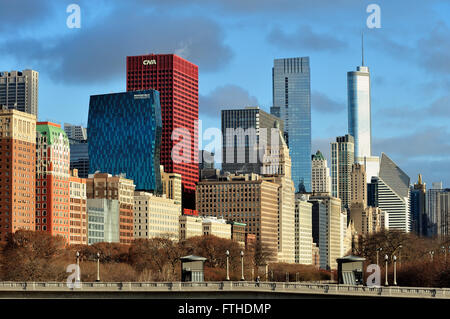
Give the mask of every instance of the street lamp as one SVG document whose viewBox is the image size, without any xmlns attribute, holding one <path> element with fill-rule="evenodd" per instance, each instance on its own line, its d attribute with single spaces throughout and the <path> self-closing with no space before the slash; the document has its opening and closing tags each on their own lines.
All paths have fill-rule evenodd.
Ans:
<svg viewBox="0 0 450 319">
<path fill-rule="evenodd" d="M 430 251 L 429 253 L 431 258 L 432 263 L 433 261 L 433 259 L 434 251 Z"/>
<path fill-rule="evenodd" d="M 393 258 L 394 264 L 394 283 L 395 287 L 397 285 L 396 276 L 396 262 L 397 258 L 394 254 Z"/>
<path fill-rule="evenodd" d="M 97 277 L 96 281 L 99 282 L 100 282 L 100 264 L 99 262 L 100 258 L 100 254 L 101 253 L 97 252 Z"/>
<path fill-rule="evenodd" d="M 379 264 L 379 252 L 383 250 L 382 249 L 381 247 L 379 248 L 377 248 L 376 251 L 376 261 L 378 267 Z"/>
<path fill-rule="evenodd" d="M 80 282 L 80 274 L 79 259 L 80 254 L 78 250 L 76 253 L 77 267 L 77 271 L 76 269 L 77 275 L 77 282 Z"/>
<path fill-rule="evenodd" d="M 443 251 L 445 255 L 445 263 L 447 259 L 447 252 L 445 246 L 442 246 L 441 248 Z"/>
<path fill-rule="evenodd" d="M 388 286 L 388 262 L 389 258 L 387 254 L 385 256 L 385 286 Z"/>
<path fill-rule="evenodd" d="M 229 257 L 230 253 L 228 249 L 226 252 L 226 280 L 228 281 L 230 280 L 229 275 Z"/>
<path fill-rule="evenodd" d="M 401 249 L 404 247 L 401 245 L 398 246 L 399 252 L 399 267 L 401 267 Z"/>
<path fill-rule="evenodd" d="M 244 278 L 244 263 L 243 261 L 244 253 L 242 250 L 240 254 L 241 258 L 241 281 L 242 281 L 246 280 Z"/>
</svg>

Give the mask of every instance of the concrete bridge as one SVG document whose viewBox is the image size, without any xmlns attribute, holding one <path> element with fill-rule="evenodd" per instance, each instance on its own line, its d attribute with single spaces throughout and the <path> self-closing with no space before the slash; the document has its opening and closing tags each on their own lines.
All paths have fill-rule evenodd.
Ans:
<svg viewBox="0 0 450 319">
<path fill-rule="evenodd" d="M 238 298 L 298 298 L 302 299 L 317 298 L 414 298 L 439 299 L 450 299 L 450 288 L 386 287 L 372 287 L 341 285 L 321 283 L 287 282 L 262 282 L 258 283 L 242 281 L 235 282 L 231 281 L 223 282 L 199 282 L 195 283 L 185 282 L 82 282 L 78 288 L 69 288 L 66 282 L 0 282 L 0 298 L 122 298 L 204 298 L 211 298 L 216 299 L 227 298 L 231 299 Z"/>
</svg>

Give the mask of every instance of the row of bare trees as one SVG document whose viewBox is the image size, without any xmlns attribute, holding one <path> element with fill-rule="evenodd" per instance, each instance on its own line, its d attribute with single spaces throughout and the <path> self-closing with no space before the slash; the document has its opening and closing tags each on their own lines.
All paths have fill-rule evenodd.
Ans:
<svg viewBox="0 0 450 319">
<path fill-rule="evenodd" d="M 410 233 L 405 233 L 398 231 L 384 231 L 366 236 L 360 236 L 353 252 L 355 254 L 366 258 L 366 265 L 377 263 L 377 250 L 378 252 L 378 261 L 382 271 L 382 283 L 385 283 L 385 256 L 388 255 L 388 282 L 392 284 L 393 280 L 393 257 L 396 256 L 397 284 L 403 286 L 426 287 L 450 287 L 450 239 L 437 238 L 433 239 L 420 237 Z"/>
<path fill-rule="evenodd" d="M 81 280 L 86 282 L 95 281 L 97 274 L 97 254 L 99 254 L 101 281 L 180 281 L 180 257 L 187 255 L 198 255 L 206 258 L 205 267 L 205 280 L 224 280 L 226 276 L 226 251 L 229 251 L 230 280 L 239 280 L 241 276 L 241 251 L 244 251 L 244 260 L 245 278 L 251 280 L 260 275 L 262 280 L 265 275 L 264 267 L 273 256 L 269 250 L 257 243 L 244 248 L 237 242 L 212 236 L 202 236 L 190 238 L 186 241 L 176 242 L 166 238 L 137 239 L 130 246 L 116 243 L 98 243 L 91 245 L 78 245 L 66 246 L 63 239 L 59 237 L 51 236 L 45 232 L 21 231 L 9 235 L 7 242 L 1 249 L 0 258 L 0 280 L 7 281 L 65 281 L 69 275 L 66 271 L 67 266 L 76 263 L 76 253 L 79 252 L 79 259 L 81 271 Z M 308 267 L 298 271 L 307 273 L 304 278 L 320 278 L 320 274 L 314 269 Z M 280 267 L 275 264 L 269 266 L 275 274 L 281 273 Z"/>
</svg>

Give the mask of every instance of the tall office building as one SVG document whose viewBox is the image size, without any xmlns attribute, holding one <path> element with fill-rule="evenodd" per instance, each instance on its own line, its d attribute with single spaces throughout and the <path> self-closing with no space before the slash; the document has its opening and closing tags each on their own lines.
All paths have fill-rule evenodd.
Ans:
<svg viewBox="0 0 450 319">
<path fill-rule="evenodd" d="M 354 141 L 353 136 L 347 134 L 347 135 L 336 138 L 336 142 L 331 143 L 332 157 L 331 173 L 332 187 L 332 196 L 340 198 L 342 202 L 343 207 L 348 207 L 351 199 L 351 178 L 352 166 L 354 162 Z"/>
<path fill-rule="evenodd" d="M 89 233 L 99 229 L 90 221 L 97 221 L 101 224 L 106 225 L 117 225 L 109 229 L 115 234 L 116 232 L 118 236 L 109 237 L 112 241 L 117 242 L 117 238 L 120 243 L 129 244 L 133 241 L 134 237 L 133 228 L 134 222 L 133 218 L 134 196 L 135 187 L 133 180 L 125 178 L 123 175 L 112 176 L 111 174 L 103 173 L 90 174 L 86 182 L 86 192 L 88 200 L 88 207 Z M 106 236 L 108 233 L 97 233 L 97 237 Z M 90 236 L 88 234 L 89 243 L 92 243 Z M 100 201 L 91 201 L 96 199 Z M 101 219 L 95 218 L 100 216 Z"/>
<path fill-rule="evenodd" d="M 197 185 L 196 196 L 196 208 L 200 216 L 212 216 L 225 218 L 226 219 L 247 224 L 246 230 L 247 234 L 253 234 L 265 249 L 271 253 L 271 262 L 277 261 L 278 245 L 278 234 L 279 184 L 265 180 L 256 174 L 246 174 L 244 175 L 239 175 L 219 176 L 214 179 L 200 181 Z"/>
<path fill-rule="evenodd" d="M 70 210 L 69 220 L 70 226 L 70 233 L 69 244 L 79 244 L 84 245 L 88 244 L 87 233 L 88 224 L 87 213 L 86 179 L 78 177 L 78 172 L 76 169 L 71 172 L 69 179 Z"/>
<path fill-rule="evenodd" d="M 31 114 L 37 117 L 38 111 L 38 95 L 39 73 L 33 70 L 24 70 L 22 71 L 0 72 L 0 106 L 6 106 L 10 109 L 16 109 L 16 110 Z"/>
<path fill-rule="evenodd" d="M 286 144 L 281 131 L 278 131 L 280 145 L 269 147 L 263 160 L 263 179 L 279 185 L 278 194 L 278 258 L 279 262 L 295 263 L 295 188 L 291 174 L 291 159 L 289 155 L 289 150 Z"/>
<path fill-rule="evenodd" d="M 410 202 L 411 206 L 411 228 L 414 233 L 419 236 L 426 236 L 427 229 L 426 220 L 426 184 L 422 182 L 422 175 L 419 173 L 418 182 L 411 187 L 411 198 Z"/>
<path fill-rule="evenodd" d="M 436 237 L 438 234 L 438 224 L 440 224 L 440 215 L 438 202 L 440 194 L 444 192 L 442 182 L 432 182 L 432 188 L 428 190 L 426 198 L 427 204 L 426 212 L 427 236 L 430 237 Z"/>
<path fill-rule="evenodd" d="M 350 199 L 350 203 L 362 203 L 367 206 L 367 188 L 366 177 L 365 166 L 359 163 L 355 163 L 352 165 L 351 178 L 351 186 Z"/>
<path fill-rule="evenodd" d="M 70 151 L 68 139 L 64 131 L 59 124 L 48 122 L 36 122 L 36 230 L 46 231 L 53 235 L 63 236 L 68 244 L 70 239 Z"/>
<path fill-rule="evenodd" d="M 312 226 L 312 204 L 308 202 L 308 196 L 305 194 L 296 193 L 295 210 L 295 263 L 306 264 L 313 264 L 312 245 L 313 245 Z"/>
<path fill-rule="evenodd" d="M 0 188 L 2 191 L 0 193 L 0 242 L 5 242 L 8 234 L 13 233 L 20 229 L 31 230 L 35 230 L 35 212 L 36 208 L 35 201 L 36 137 L 36 116 L 15 110 L 10 110 L 5 107 L 0 109 Z"/>
<path fill-rule="evenodd" d="M 447 239 L 450 234 L 450 189 L 448 188 L 443 190 L 439 195 L 438 199 L 438 203 L 439 223 L 437 228 L 438 230 L 438 236 L 443 240 Z"/>
<path fill-rule="evenodd" d="M 89 170 L 91 174 L 97 171 L 109 173 L 115 175 L 125 173 L 127 178 L 132 179 L 136 185 L 136 190 L 154 191 L 160 194 L 162 190 L 160 167 L 161 119 L 159 97 L 159 93 L 154 90 L 126 92 L 91 96 L 90 100 L 88 124 L 89 134 L 88 138 L 89 160 Z"/>
<path fill-rule="evenodd" d="M 355 161 L 361 164 L 365 165 L 367 174 L 366 181 L 369 182 L 372 176 L 378 176 L 379 158 L 372 155 L 371 105 L 370 74 L 368 66 L 364 66 L 364 56 L 362 59 L 362 66 L 358 66 L 356 71 L 351 71 L 347 73 L 348 96 L 348 131 L 350 135 L 354 137 L 354 141 Z"/>
<path fill-rule="evenodd" d="M 327 193 L 331 194 L 331 190 L 330 171 L 329 167 L 327 165 L 327 161 L 321 152 L 318 150 L 316 154 L 312 155 L 312 174 L 311 179 L 312 193 Z"/>
<path fill-rule="evenodd" d="M 310 77 L 310 70 L 309 57 L 275 59 L 272 71 L 273 83 L 273 107 L 270 109 L 272 114 L 281 118 L 284 123 L 284 129 L 286 137 L 286 141 L 291 152 L 290 154 L 292 162 L 292 177 L 297 192 L 301 187 L 303 191 L 311 192 L 311 163 L 310 159 L 311 153 L 311 100 Z"/>
<path fill-rule="evenodd" d="M 198 134 L 197 130 L 198 112 L 198 66 L 174 54 L 151 54 L 139 56 L 127 56 L 127 91 L 154 89 L 160 92 L 162 123 L 161 162 L 166 172 L 182 174 L 183 197 L 183 206 L 195 207 L 194 201 L 195 183 L 199 180 L 198 161 Z M 173 140 L 171 135 L 176 131 L 182 130 L 181 134 Z M 176 157 L 171 157 L 175 146 Z M 181 145 L 182 151 L 176 151 Z"/>
<path fill-rule="evenodd" d="M 409 187 L 410 179 L 408 175 L 389 158 L 386 154 L 382 153 L 381 161 L 380 164 L 379 177 L 372 177 L 372 183 L 377 182 L 377 195 L 378 207 L 383 211 L 387 213 L 389 222 L 388 228 L 394 230 L 400 230 L 406 232 L 410 232 L 411 228 L 410 209 L 410 191 Z"/>
<path fill-rule="evenodd" d="M 326 194 L 316 194 L 309 197 L 309 201 L 313 203 L 313 207 L 316 206 L 319 210 L 315 212 L 313 208 L 313 215 L 319 213 L 319 216 L 313 217 L 313 230 L 317 222 L 316 226 L 318 229 L 318 242 L 320 254 L 320 268 L 325 269 L 337 269 L 336 259 L 342 256 L 342 248 L 344 244 L 343 222 L 344 214 L 341 209 L 341 200 Z M 325 207 L 325 209 L 319 209 L 322 203 Z"/>
<path fill-rule="evenodd" d="M 87 140 L 87 129 L 84 127 L 80 125 L 73 125 L 68 123 L 64 123 L 64 130 L 69 140 L 83 141 Z"/>
<path fill-rule="evenodd" d="M 265 112 L 258 107 L 247 107 L 243 109 L 239 109 L 221 110 L 221 116 L 223 141 L 222 142 L 222 170 L 234 173 L 248 174 L 251 173 L 262 174 L 262 158 L 266 151 L 266 149 L 272 145 L 272 132 L 278 136 L 277 130 L 283 130 L 283 122 L 278 118 Z M 275 141 L 279 144 L 281 142 Z"/>
</svg>

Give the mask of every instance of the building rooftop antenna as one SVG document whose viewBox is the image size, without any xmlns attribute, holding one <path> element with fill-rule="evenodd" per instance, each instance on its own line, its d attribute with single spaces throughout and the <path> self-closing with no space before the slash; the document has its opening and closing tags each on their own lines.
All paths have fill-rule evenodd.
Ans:
<svg viewBox="0 0 450 319">
<path fill-rule="evenodd" d="M 364 66 L 364 42 L 363 31 L 361 34 L 361 42 L 362 58 L 362 66 Z"/>
</svg>

